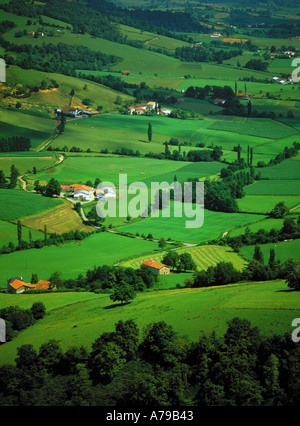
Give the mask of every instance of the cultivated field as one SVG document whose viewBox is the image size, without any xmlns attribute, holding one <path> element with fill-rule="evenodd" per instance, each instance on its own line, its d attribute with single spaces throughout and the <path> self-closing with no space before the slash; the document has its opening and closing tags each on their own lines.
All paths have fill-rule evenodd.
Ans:
<svg viewBox="0 0 300 426">
<path fill-rule="evenodd" d="M 199 270 L 207 269 L 210 266 L 215 265 L 219 262 L 223 261 L 227 262 L 231 262 L 237 270 L 242 270 L 245 265 L 245 261 L 236 253 L 234 253 L 232 249 L 228 247 L 208 245 L 206 246 L 201 246 L 195 247 L 176 250 L 177 253 L 180 254 L 185 252 L 190 253 Z M 161 262 L 166 252 L 164 252 L 151 255 L 146 255 L 136 258 L 125 261 L 121 263 L 121 266 L 131 267 L 135 268 L 139 268 L 143 262 L 150 259 L 156 261 Z"/>
<path fill-rule="evenodd" d="M 19 190 L 0 189 L 1 200 L 2 200 L 0 207 L 0 220 L 15 221 L 30 215 L 39 213 L 46 210 L 50 209 L 63 203 L 62 200 L 44 197 L 36 194 Z"/>
</svg>

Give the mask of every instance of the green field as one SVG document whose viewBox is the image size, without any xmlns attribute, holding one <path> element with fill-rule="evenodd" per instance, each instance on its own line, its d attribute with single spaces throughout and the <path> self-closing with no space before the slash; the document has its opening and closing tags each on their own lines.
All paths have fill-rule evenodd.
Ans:
<svg viewBox="0 0 300 426">
<path fill-rule="evenodd" d="M 2 170 L 7 177 L 10 175 L 10 169 L 13 163 L 21 175 L 32 171 L 33 167 L 36 167 L 37 170 L 41 170 L 55 162 L 55 157 L 50 154 L 44 153 L 36 153 L 32 151 L 28 151 L 27 155 L 23 155 L 24 153 L 17 152 L 13 153 L 1 153 L 0 162 L 0 170 Z"/>
<path fill-rule="evenodd" d="M 241 212 L 258 213 L 268 214 L 279 202 L 284 202 L 285 205 L 290 209 L 300 204 L 300 197 L 296 196 L 276 195 L 278 196 L 270 195 L 247 195 L 243 198 L 237 200 L 238 206 Z"/>
<path fill-rule="evenodd" d="M 12 223 L 0 220 L 0 244 L 1 246 L 6 245 L 10 242 L 14 243 L 16 245 L 18 244 L 17 229 L 17 225 L 16 225 Z M 43 239 L 43 234 L 40 232 L 34 229 L 23 227 L 22 228 L 22 240 L 25 241 L 29 241 L 29 232 L 31 232 L 32 237 L 32 241 L 33 240 Z"/>
<path fill-rule="evenodd" d="M 290 333 L 292 320 L 297 317 L 300 307 L 300 296 L 294 292 L 287 291 L 287 285 L 282 281 L 272 281 L 263 283 L 248 283 L 198 289 L 169 290 L 140 294 L 129 304 L 108 309 L 112 304 L 108 295 L 97 295 L 90 293 L 76 293 L 33 295 L 2 295 L 0 302 L 0 308 L 18 303 L 22 308 L 30 308 L 34 302 L 39 301 L 43 302 L 46 308 L 47 315 L 31 327 L 23 331 L 11 341 L 0 347 L 0 364 L 11 362 L 16 358 L 17 348 L 25 344 L 31 344 L 37 350 L 41 344 L 51 339 L 59 340 L 63 350 L 79 343 L 90 350 L 92 342 L 103 333 L 113 331 L 116 323 L 121 319 L 125 321 L 132 318 L 141 330 L 145 326 L 151 322 L 163 321 L 173 326 L 176 332 L 189 336 L 189 340 L 198 340 L 201 332 L 208 333 L 215 331 L 217 336 L 222 336 L 227 327 L 227 321 L 237 316 L 251 321 L 252 326 L 258 326 L 263 336 L 271 336 L 275 332 L 279 334 Z"/>
<path fill-rule="evenodd" d="M 228 247 L 207 245 L 208 246 L 201 246 L 176 250 L 178 254 L 186 252 L 190 253 L 199 270 L 207 269 L 209 266 L 213 265 L 213 266 L 222 261 L 231 262 L 237 270 L 242 270 L 245 265 L 244 261 L 238 254 L 234 253 L 232 249 Z M 150 256 L 150 257 L 146 255 L 123 262 L 121 265 L 124 266 L 136 268 L 140 267 L 143 262 L 150 259 L 156 261 L 161 262 L 166 252 L 162 252 Z"/>
<path fill-rule="evenodd" d="M 268 196 L 272 195 L 277 196 L 281 195 L 284 196 L 289 195 L 293 196 L 300 195 L 300 186 L 298 180 L 261 180 L 249 185 L 245 189 L 245 193 L 248 195 L 263 195 Z"/>
<path fill-rule="evenodd" d="M 121 157 L 111 157 L 106 155 L 101 157 L 78 156 L 74 157 L 68 156 L 66 160 L 61 164 L 53 169 L 51 169 L 51 173 L 43 172 L 29 176 L 30 179 L 46 181 L 53 177 L 61 183 L 69 184 L 72 183 L 86 183 L 87 180 L 95 181 L 98 176 L 102 182 L 107 181 L 117 185 L 119 184 L 119 174 L 127 174 L 128 183 L 136 181 L 142 181 L 148 178 L 156 178 L 160 174 L 162 170 L 174 177 L 174 173 L 178 173 L 183 168 L 181 162 L 174 162 L 166 160 L 161 160 L 149 158 Z M 213 171 L 218 170 L 218 166 L 211 170 Z"/>
<path fill-rule="evenodd" d="M 283 224 L 283 223 L 285 219 L 279 219 L 267 218 L 252 224 L 238 228 L 232 231 L 230 231 L 229 236 L 231 237 L 235 237 L 241 235 L 245 233 L 246 228 L 249 228 L 251 232 L 255 233 L 260 231 L 263 230 L 264 232 L 268 232 L 272 229 L 274 229 L 278 230 L 282 228 Z M 294 218 L 297 219 L 297 217 L 289 216 Z"/>
<path fill-rule="evenodd" d="M 276 260 L 280 260 L 283 264 L 287 259 L 292 258 L 299 261 L 300 259 L 300 239 L 295 239 L 297 240 L 285 241 L 276 243 L 262 244 L 260 246 L 262 252 L 264 257 L 265 264 L 267 264 L 269 257 L 270 253 L 270 249 L 274 249 L 275 255 Z M 246 258 L 250 260 L 253 258 L 254 250 L 254 246 L 245 246 L 240 249 L 241 254 Z"/>
<path fill-rule="evenodd" d="M 186 228 L 186 221 L 194 221 L 195 217 L 190 219 L 185 216 L 183 211 L 183 217 L 173 217 L 173 209 L 174 205 L 171 200 L 170 207 L 171 217 L 153 217 L 145 218 L 138 222 L 120 227 L 118 230 L 122 232 L 128 232 L 134 234 L 138 233 L 147 236 L 150 232 L 154 238 L 171 238 L 172 240 L 198 244 L 217 238 L 235 227 L 247 224 L 262 219 L 262 216 L 251 214 L 229 213 L 215 212 L 207 210 L 204 210 L 204 222 L 202 227 L 198 228 Z"/>
<path fill-rule="evenodd" d="M 163 143 L 173 137 L 177 138 L 182 143 L 188 143 L 194 146 L 199 143 L 204 143 L 205 147 L 214 146 L 222 146 L 224 150 L 232 150 L 234 146 L 241 145 L 245 156 L 248 145 L 254 149 L 254 162 L 263 161 L 267 162 L 286 146 L 292 146 L 293 141 L 298 139 L 297 130 L 280 123 L 274 126 L 274 121 L 265 119 L 261 123 L 247 118 L 233 117 L 218 119 L 207 118 L 202 120 L 181 120 L 164 117 L 131 116 L 118 114 L 108 114 L 96 116 L 85 120 L 77 120 L 67 123 L 64 134 L 58 140 L 53 142 L 51 146 L 57 146 L 70 148 L 77 146 L 84 150 L 90 149 L 95 152 L 99 152 L 105 148 L 112 152 L 125 146 L 135 151 L 138 150 L 142 155 L 150 152 L 159 153 L 164 151 Z M 147 131 L 149 121 L 152 126 L 152 141 L 148 143 Z M 248 124 L 250 134 L 247 134 Z"/>
<path fill-rule="evenodd" d="M 200 162 L 196 163 L 182 162 L 178 162 L 166 160 L 160 160 L 152 158 L 118 157 L 105 155 L 96 157 L 86 156 L 67 156 L 65 161 L 59 165 L 47 171 L 43 171 L 34 175 L 30 173 L 27 177 L 32 180 L 49 181 L 52 177 L 58 180 L 62 184 L 81 183 L 85 184 L 89 179 L 93 183 L 98 176 L 102 182 L 106 181 L 118 186 L 120 174 L 126 174 L 128 183 L 139 181 L 143 182 L 150 186 L 152 181 L 159 182 L 168 181 L 166 182 L 173 183 L 175 174 L 179 182 L 185 182 L 189 178 L 204 178 L 204 177 L 218 174 L 223 166 L 220 162 Z"/>
<path fill-rule="evenodd" d="M 33 214 L 39 213 L 45 210 L 50 209 L 64 202 L 61 200 L 44 197 L 36 194 L 19 190 L 0 189 L 0 195 L 2 201 L 0 207 L 0 220 L 14 221 Z"/>
<path fill-rule="evenodd" d="M 244 118 L 228 118 L 213 123 L 210 127 L 210 129 L 218 130 L 223 131 L 228 131 L 248 135 L 270 139 L 279 139 L 287 137 L 297 133 L 296 130 L 281 123 L 268 119 Z"/>
<path fill-rule="evenodd" d="M 127 257 L 155 251 L 158 247 L 157 243 L 140 239 L 124 237 L 108 233 L 98 233 L 80 241 L 66 243 L 59 246 L 50 246 L 39 249 L 33 249 L 16 252 L 0 256 L 0 287 L 6 287 L 6 281 L 13 276 L 22 276 L 25 280 L 29 281 L 33 272 L 37 273 L 40 279 L 48 279 L 53 272 L 60 271 L 65 279 L 71 278 L 75 278 L 80 274 L 84 274 L 87 270 L 97 266 L 108 264 L 114 264 Z"/>
<path fill-rule="evenodd" d="M 53 113 L 55 108 L 67 107 L 72 106 L 87 109 L 87 106 L 82 104 L 82 100 L 87 98 L 92 100 L 90 107 L 96 109 L 100 104 L 103 108 L 103 112 L 114 110 L 116 107 L 115 102 L 118 95 L 122 102 L 128 101 L 132 101 L 132 97 L 116 91 L 100 84 L 74 77 L 55 73 L 46 73 L 35 70 L 24 70 L 15 66 L 10 66 L 7 73 L 7 80 L 10 86 L 16 86 L 21 80 L 23 86 L 31 86 L 33 85 L 40 86 L 42 80 L 49 84 L 53 79 L 58 83 L 59 87 L 54 89 L 40 90 L 37 92 L 32 92 L 30 96 L 18 100 L 21 104 L 22 111 L 43 111 Z M 7 105 L 15 106 L 16 101 L 12 98 L 8 98 Z M 54 132 L 54 130 L 57 124 L 56 120 L 50 120 Z M 75 94 L 71 100 L 70 93 L 73 88 Z M 27 119 L 30 124 L 30 118 Z"/>
<path fill-rule="evenodd" d="M 298 160 L 292 159 L 288 159 L 274 166 L 262 168 L 260 171 L 262 178 L 266 178 L 272 180 L 300 180 L 300 169 Z"/>
<path fill-rule="evenodd" d="M 12 110 L 8 110 L 0 109 L 0 131 L 1 137 L 7 138 L 11 136 L 22 136 L 29 137 L 31 141 L 31 147 L 33 148 L 38 146 L 45 140 L 51 136 L 54 132 L 56 125 L 55 121 L 50 119 L 34 115 L 26 114 L 18 111 Z"/>
</svg>

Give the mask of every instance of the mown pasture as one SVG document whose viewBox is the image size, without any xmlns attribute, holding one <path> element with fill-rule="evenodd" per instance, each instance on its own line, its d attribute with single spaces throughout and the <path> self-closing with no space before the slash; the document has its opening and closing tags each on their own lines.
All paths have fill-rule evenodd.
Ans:
<svg viewBox="0 0 300 426">
<path fill-rule="evenodd" d="M 49 210 L 44 211 L 27 216 L 21 220 L 22 225 L 30 227 L 39 230 L 43 230 L 45 225 L 47 226 L 47 231 L 50 233 L 55 233 L 60 234 L 66 232 L 75 231 L 77 230 L 82 231 L 89 232 L 93 230 L 93 228 L 84 224 L 79 214 L 75 211 L 73 207 L 73 203 L 65 200 L 64 202 L 54 207 Z"/>
<path fill-rule="evenodd" d="M 242 258 L 229 247 L 209 245 L 202 246 L 188 248 L 184 248 L 176 250 L 177 254 L 181 254 L 186 252 L 190 254 L 197 266 L 197 270 L 205 270 L 210 266 L 214 266 L 218 263 L 222 261 L 227 262 L 231 262 L 237 270 L 242 270 L 246 263 Z M 152 255 L 145 255 L 128 260 L 121 263 L 122 266 L 137 268 L 139 268 L 143 262 L 150 259 L 156 261 L 161 262 L 166 252 L 166 251 Z"/>
<path fill-rule="evenodd" d="M 144 327 L 152 322 L 164 321 L 173 326 L 175 331 L 182 335 L 189 336 L 190 341 L 195 341 L 199 339 L 201 333 L 208 334 L 214 331 L 218 337 L 222 337 L 227 327 L 227 321 L 235 317 L 250 320 L 252 326 L 258 326 L 262 336 L 269 336 L 291 332 L 291 322 L 298 314 L 300 307 L 300 299 L 299 294 L 287 291 L 287 286 L 284 281 L 279 281 L 244 283 L 217 287 L 194 289 L 179 289 L 142 293 L 137 296 L 131 303 L 122 305 L 116 303 L 112 303 L 107 294 L 77 293 L 71 293 L 10 295 L 4 294 L 0 301 L 0 308 L 17 304 L 24 308 L 30 308 L 34 302 L 39 301 L 44 302 L 46 309 L 46 316 L 27 329 L 18 334 L 12 341 L 1 346 L 0 357 L 0 365 L 15 360 L 18 347 L 25 344 L 31 344 L 36 350 L 43 343 L 51 339 L 60 341 L 64 350 L 79 343 L 90 350 L 92 344 L 102 333 L 114 331 L 116 323 L 120 320 L 124 321 L 132 319 L 136 322 L 141 332 Z"/>
</svg>

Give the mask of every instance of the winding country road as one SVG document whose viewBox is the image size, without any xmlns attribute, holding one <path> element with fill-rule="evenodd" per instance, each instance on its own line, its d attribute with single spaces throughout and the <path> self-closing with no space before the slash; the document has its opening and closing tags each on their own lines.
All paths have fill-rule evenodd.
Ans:
<svg viewBox="0 0 300 426">
<path fill-rule="evenodd" d="M 55 162 L 51 164 L 51 165 L 44 168 L 43 170 L 48 170 L 46 169 L 54 167 L 56 166 L 63 162 L 65 158 L 64 155 L 60 154 L 59 154 L 58 158 L 56 158 Z M 22 188 L 24 191 L 31 192 L 35 192 L 33 191 L 29 191 L 27 188 L 27 184 L 25 180 L 23 179 L 25 175 L 20 175 L 22 176 L 18 176 L 18 178 L 21 183 Z"/>
</svg>

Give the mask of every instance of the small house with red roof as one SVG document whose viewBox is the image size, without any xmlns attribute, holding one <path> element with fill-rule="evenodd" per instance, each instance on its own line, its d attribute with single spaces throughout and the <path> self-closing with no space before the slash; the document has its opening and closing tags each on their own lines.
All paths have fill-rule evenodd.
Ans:
<svg viewBox="0 0 300 426">
<path fill-rule="evenodd" d="M 146 260 L 148 261 L 144 261 L 143 264 L 144 265 L 149 268 L 155 272 L 160 275 L 170 274 L 170 267 L 166 265 L 156 261 L 150 260 Z"/>
<path fill-rule="evenodd" d="M 21 276 L 19 277 L 14 277 L 8 280 L 7 283 L 7 291 L 10 293 L 18 294 L 23 293 L 30 290 L 48 290 L 50 287 L 50 282 L 48 281 L 41 280 L 36 284 L 34 284 L 26 283 Z"/>
</svg>

